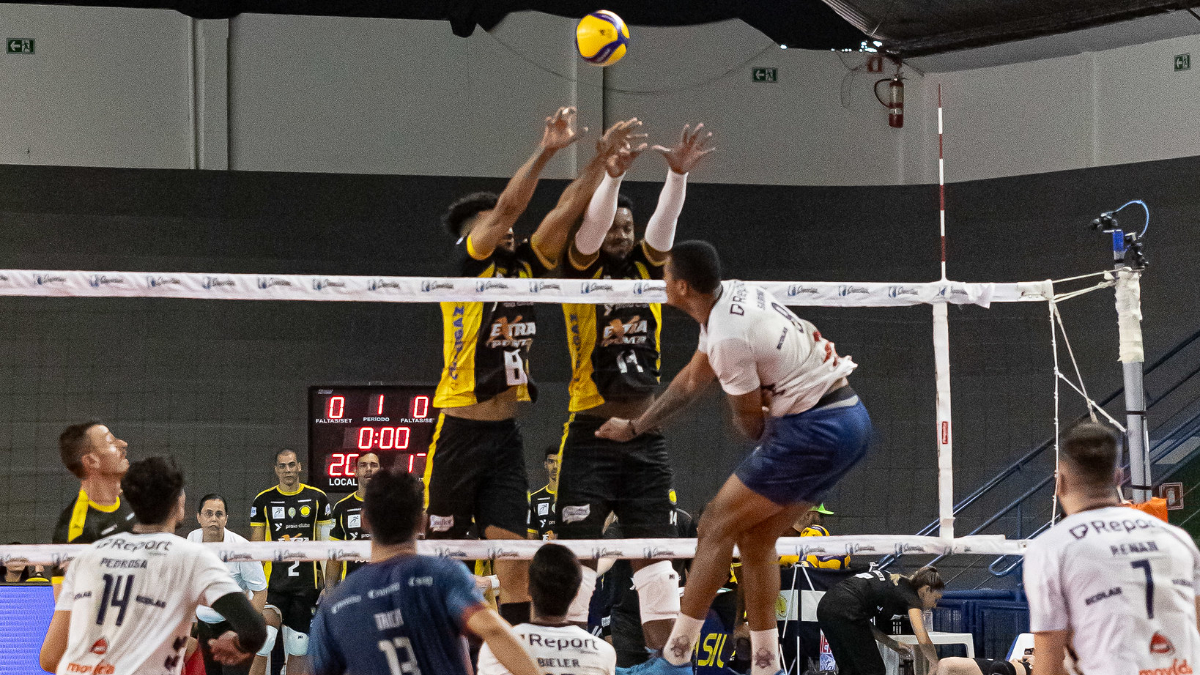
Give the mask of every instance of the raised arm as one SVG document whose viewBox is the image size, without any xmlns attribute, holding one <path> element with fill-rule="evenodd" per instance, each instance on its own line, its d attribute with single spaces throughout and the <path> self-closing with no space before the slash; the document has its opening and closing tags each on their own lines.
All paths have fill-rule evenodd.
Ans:
<svg viewBox="0 0 1200 675">
<path fill-rule="evenodd" d="M 716 149 L 706 146 L 712 136 L 711 132 L 705 132 L 702 122 L 692 130 L 689 125 L 685 125 L 678 143 L 672 148 L 657 145 L 653 148 L 663 155 L 669 167 L 668 173 L 655 210 L 647 224 L 644 240 L 651 251 L 664 254 L 672 249 L 676 226 L 686 195 L 687 176 L 703 157 Z M 665 259 L 665 255 L 659 255 L 659 259 Z"/>
<path fill-rule="evenodd" d="M 467 620 L 467 628 L 484 640 L 498 661 L 513 675 L 545 675 L 543 671 L 525 650 L 510 626 L 494 611 L 489 608 L 484 608 L 473 612 Z"/>
<path fill-rule="evenodd" d="M 619 418 L 611 418 L 595 432 L 596 436 L 616 441 L 625 442 L 650 429 L 658 428 L 673 415 L 692 403 L 716 377 L 705 353 L 697 350 L 691 360 L 670 383 L 667 388 L 642 415 L 635 420 Z"/>
<path fill-rule="evenodd" d="M 579 219 L 605 174 L 606 165 L 610 157 L 629 147 L 631 142 L 642 138 L 636 131 L 642 124 L 636 117 L 613 125 L 597 143 L 595 155 L 563 192 L 556 206 L 540 223 L 531 240 L 534 249 L 549 262 L 556 264 L 565 247 L 571 226 Z"/>
<path fill-rule="evenodd" d="M 605 167 L 605 173 L 599 186 L 593 194 L 586 210 L 583 222 L 575 236 L 571 251 L 571 260 L 577 269 L 584 269 L 594 261 L 613 223 L 618 206 L 619 189 L 625 173 L 646 147 L 644 143 L 637 146 L 620 150 L 608 158 Z"/>
<path fill-rule="evenodd" d="M 526 208 L 536 188 L 540 174 L 555 153 L 576 141 L 581 133 L 585 133 L 587 129 L 576 130 L 576 109 L 572 107 L 558 108 L 554 115 L 547 117 L 542 139 L 537 149 L 512 177 L 499 197 L 496 207 L 481 217 L 481 221 L 475 224 L 470 235 L 472 249 L 479 257 L 486 257 L 496 248 Z"/>
</svg>

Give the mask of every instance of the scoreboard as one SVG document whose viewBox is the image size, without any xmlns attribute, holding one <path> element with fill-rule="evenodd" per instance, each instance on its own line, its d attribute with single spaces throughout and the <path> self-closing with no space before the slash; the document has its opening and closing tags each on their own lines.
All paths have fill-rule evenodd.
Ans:
<svg viewBox="0 0 1200 675">
<path fill-rule="evenodd" d="M 314 386 L 309 388 L 309 483 L 325 491 L 348 492 L 358 489 L 354 475 L 357 458 L 367 452 L 376 453 L 382 467 L 400 467 L 422 476 L 429 446 L 432 441 L 438 415 L 432 404 L 435 387 L 431 385 L 365 385 L 361 386 Z"/>
</svg>

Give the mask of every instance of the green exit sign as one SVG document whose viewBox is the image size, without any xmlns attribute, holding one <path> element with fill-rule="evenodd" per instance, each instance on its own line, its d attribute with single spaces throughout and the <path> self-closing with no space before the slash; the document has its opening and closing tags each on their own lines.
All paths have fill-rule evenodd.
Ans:
<svg viewBox="0 0 1200 675">
<path fill-rule="evenodd" d="M 8 54 L 33 54 L 35 49 L 35 40 L 31 38 L 6 38 L 6 49 Z"/>
<path fill-rule="evenodd" d="M 1185 71 L 1190 69 L 1190 54 L 1186 53 L 1184 54 L 1176 55 L 1174 58 L 1174 69 L 1176 72 L 1181 71 Z"/>
<path fill-rule="evenodd" d="M 752 82 L 775 83 L 778 81 L 776 68 L 752 68 Z"/>
</svg>

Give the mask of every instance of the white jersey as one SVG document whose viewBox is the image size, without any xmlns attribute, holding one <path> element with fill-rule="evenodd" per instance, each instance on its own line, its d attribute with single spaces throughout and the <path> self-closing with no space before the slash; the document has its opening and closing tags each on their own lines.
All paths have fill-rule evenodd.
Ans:
<svg viewBox="0 0 1200 675">
<path fill-rule="evenodd" d="M 576 626 L 544 626 L 525 623 L 514 627 L 514 631 L 531 657 L 550 675 L 614 675 L 616 666 L 615 649 L 605 641 Z M 478 661 L 478 675 L 510 675 L 508 671 L 497 659 L 486 644 L 480 650 Z"/>
<path fill-rule="evenodd" d="M 243 561 L 241 562 L 226 562 L 225 565 L 234 581 L 250 597 L 254 591 L 262 591 L 267 589 L 267 582 L 261 561 Z M 210 624 L 220 623 L 225 619 L 218 613 L 206 606 L 197 606 L 196 617 L 200 620 Z M 224 529 L 224 542 L 240 543 L 249 541 L 235 532 Z M 189 533 L 187 537 L 188 541 L 203 543 L 203 529 L 199 528 Z"/>
<path fill-rule="evenodd" d="M 1071 654 L 1080 672 L 1092 675 L 1186 674 L 1200 665 L 1200 635 L 1197 631 L 1195 603 L 1197 585 L 1200 581 L 1200 552 L 1186 531 L 1132 508 L 1114 506 L 1075 513 L 1030 543 L 1024 558 L 1024 583 L 1030 608 L 1031 632 L 1072 630 Z"/>
<path fill-rule="evenodd" d="M 736 280 L 722 281 L 720 296 L 711 311 L 706 325 L 701 326 L 698 350 L 705 353 L 725 392 L 736 397 L 762 388 L 771 416 L 776 417 L 803 412 L 813 407 L 837 380 L 850 374 L 857 366 L 849 357 L 838 357 L 832 342 L 825 340 L 811 323 L 800 319 L 762 287 Z"/>
<path fill-rule="evenodd" d="M 194 612 L 198 604 L 210 604 L 226 594 L 241 592 L 221 560 L 207 547 L 167 533 L 139 534 L 121 533 L 97 541 L 70 563 L 54 610 L 71 612 L 68 643 L 56 675 L 172 675 L 180 672 Z"/>
</svg>

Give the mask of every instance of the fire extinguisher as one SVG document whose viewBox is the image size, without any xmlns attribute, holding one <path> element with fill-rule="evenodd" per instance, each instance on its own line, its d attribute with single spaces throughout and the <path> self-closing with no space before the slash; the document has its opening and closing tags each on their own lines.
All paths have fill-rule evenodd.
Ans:
<svg viewBox="0 0 1200 675">
<path fill-rule="evenodd" d="M 875 83 L 875 94 L 880 103 L 889 109 L 889 126 L 895 128 L 902 128 L 904 123 L 904 87 L 903 80 L 898 73 L 894 77 L 882 79 Z M 888 83 L 888 96 L 886 102 L 879 94 L 879 84 Z"/>
</svg>

